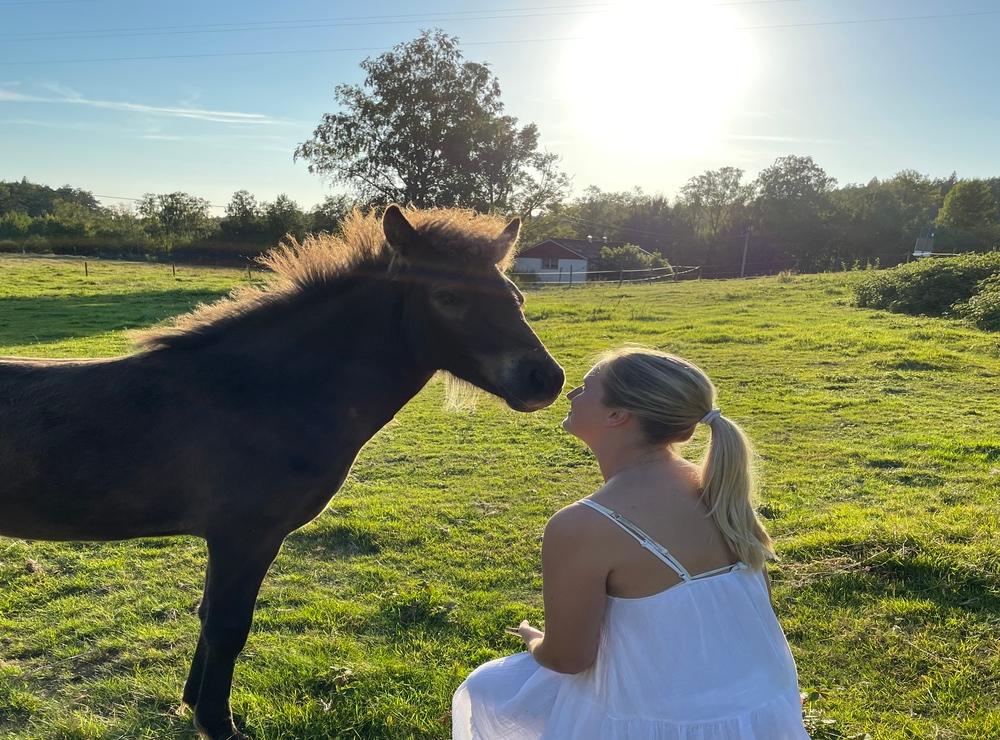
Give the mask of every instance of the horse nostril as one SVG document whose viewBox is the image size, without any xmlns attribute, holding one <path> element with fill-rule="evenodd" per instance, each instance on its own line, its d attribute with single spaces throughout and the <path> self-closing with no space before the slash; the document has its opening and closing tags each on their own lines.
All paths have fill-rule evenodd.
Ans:
<svg viewBox="0 0 1000 740">
<path fill-rule="evenodd" d="M 551 368 L 548 364 L 539 362 L 533 364 L 526 376 L 526 385 L 532 396 L 539 397 L 547 397 L 561 390 L 562 384 L 561 378 L 558 378 L 553 375 Z"/>
<path fill-rule="evenodd" d="M 529 372 L 527 376 L 527 386 L 531 393 L 534 394 L 541 391 L 544 385 L 544 377 L 539 367 L 533 367 Z"/>
</svg>

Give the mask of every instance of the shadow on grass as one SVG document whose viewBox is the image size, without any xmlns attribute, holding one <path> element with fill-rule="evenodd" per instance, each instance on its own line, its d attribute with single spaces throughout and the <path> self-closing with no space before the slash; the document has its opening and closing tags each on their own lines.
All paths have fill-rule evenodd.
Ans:
<svg viewBox="0 0 1000 740">
<path fill-rule="evenodd" d="M 969 563 L 953 560 L 911 539 L 905 538 L 900 540 L 869 540 L 862 542 L 844 542 L 797 550 L 783 567 L 801 595 L 815 594 L 837 605 L 857 606 L 888 596 L 929 600 L 940 608 L 996 617 L 1000 615 L 1000 573 L 993 569 L 978 568 Z"/>
<path fill-rule="evenodd" d="M 382 547 L 375 532 L 361 525 L 348 523 L 332 525 L 316 525 L 292 533 L 286 541 L 285 548 L 290 554 L 305 556 L 319 556 L 325 558 L 338 558 L 379 554 Z"/>
<path fill-rule="evenodd" d="M 87 295 L 19 297 L 0 297 L 0 345 L 24 345 L 97 335 L 111 331 L 149 326 L 175 315 L 189 311 L 199 303 L 211 301 L 226 295 L 228 291 L 194 290 L 172 290 L 166 291 Z"/>
</svg>

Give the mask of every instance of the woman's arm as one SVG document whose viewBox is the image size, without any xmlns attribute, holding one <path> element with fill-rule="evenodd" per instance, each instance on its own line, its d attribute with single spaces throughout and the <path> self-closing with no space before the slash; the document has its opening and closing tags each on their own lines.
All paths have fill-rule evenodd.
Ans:
<svg viewBox="0 0 1000 740">
<path fill-rule="evenodd" d="M 528 649 L 539 664 L 561 673 L 578 673 L 590 667 L 596 658 L 600 637 L 600 630 L 606 604 L 606 583 L 609 570 L 604 555 L 607 549 L 601 545 L 600 522 L 581 506 L 570 506 L 555 514 L 547 524 L 543 539 L 542 553 L 545 630 L 543 634 L 523 623 L 520 631 Z"/>
</svg>

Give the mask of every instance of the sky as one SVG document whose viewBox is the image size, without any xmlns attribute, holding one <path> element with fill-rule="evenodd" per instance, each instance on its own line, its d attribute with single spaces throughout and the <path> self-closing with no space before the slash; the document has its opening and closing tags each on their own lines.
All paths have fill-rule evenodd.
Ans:
<svg viewBox="0 0 1000 740">
<path fill-rule="evenodd" d="M 263 201 L 285 192 L 306 209 L 344 188 L 308 172 L 305 161 L 293 162 L 294 147 L 309 138 L 325 112 L 336 111 L 335 84 L 362 82 L 361 60 L 415 37 L 423 28 L 440 28 L 460 38 L 466 59 L 488 63 L 498 77 L 508 114 L 539 126 L 541 148 L 558 154 L 577 194 L 590 185 L 606 190 L 641 189 L 674 197 L 689 178 L 718 166 L 739 166 L 751 178 L 781 155 L 810 155 L 842 184 L 886 177 L 908 167 L 935 176 L 1000 176 L 1000 45 L 1000 4 L 993 0 L 619 0 L 429 0 L 420 4 L 383 0 L 365 2 L 233 0 L 0 0 L 0 180 L 27 179 L 56 187 L 67 184 L 94 192 L 106 205 L 151 193 L 185 191 L 224 207 L 235 190 L 246 189 Z"/>
</svg>

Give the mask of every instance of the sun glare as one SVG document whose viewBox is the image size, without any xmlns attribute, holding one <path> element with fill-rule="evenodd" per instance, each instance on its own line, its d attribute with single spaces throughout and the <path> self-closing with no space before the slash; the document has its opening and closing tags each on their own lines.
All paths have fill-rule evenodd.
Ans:
<svg viewBox="0 0 1000 740">
<path fill-rule="evenodd" d="M 578 34 L 586 39 L 574 42 L 565 55 L 563 78 L 576 127 L 596 143 L 612 150 L 649 151 L 660 155 L 694 154 L 713 145 L 744 94 L 755 70 L 755 55 L 748 34 L 733 30 L 737 20 L 727 7 L 697 0 L 621 0 L 611 11 L 592 16 Z"/>
</svg>

